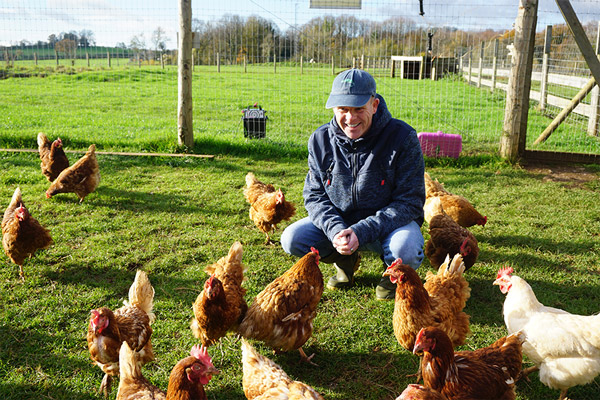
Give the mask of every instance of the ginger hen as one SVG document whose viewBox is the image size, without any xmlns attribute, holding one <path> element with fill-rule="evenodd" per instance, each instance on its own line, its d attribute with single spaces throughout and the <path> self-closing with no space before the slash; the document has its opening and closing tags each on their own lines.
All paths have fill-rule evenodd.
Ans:
<svg viewBox="0 0 600 400">
<path fill-rule="evenodd" d="M 447 400 L 447 398 L 442 394 L 438 392 L 433 389 L 417 384 L 409 384 L 396 400 Z"/>
<path fill-rule="evenodd" d="M 468 400 L 482 399 L 491 400 L 514 400 L 516 396 L 514 387 L 522 362 L 522 344 L 526 336 L 521 332 L 500 339 L 490 346 L 473 351 L 464 351 L 454 352 L 452 343 L 448 335 L 440 329 L 433 327 L 426 327 L 419 332 L 416 339 L 413 353 L 418 354 L 423 353 L 420 369 L 423 376 L 424 385 L 441 393 L 451 400 L 455 399 Z"/>
<path fill-rule="evenodd" d="M 221 372 L 213 366 L 212 361 L 205 348 L 195 345 L 191 350 L 189 356 L 180 360 L 173 368 L 170 375 L 167 393 L 153 385 L 142 375 L 139 355 L 130 348 L 127 342 L 123 342 L 119 354 L 120 381 L 116 400 L 206 400 L 207 398 L 204 386 L 209 382 L 213 375 Z"/>
<path fill-rule="evenodd" d="M 426 199 L 424 207 L 427 216 L 427 209 L 432 198 L 440 198 L 444 211 L 462 227 L 468 227 L 476 225 L 484 226 L 487 221 L 487 217 L 480 214 L 468 200 L 462 196 L 450 193 L 444 187 L 436 178 L 435 182 L 426 171 L 424 174 L 426 193 Z"/>
<path fill-rule="evenodd" d="M 285 400 L 289 399 L 298 400 L 323 400 L 323 397 L 312 388 L 304 383 L 291 379 L 281 367 L 273 361 L 257 352 L 255 348 L 246 340 L 242 339 L 243 389 L 248 400 L 259 400 L 276 399 Z"/>
<path fill-rule="evenodd" d="M 4 213 L 1 226 L 2 230 L 2 240 L 4 251 L 11 261 L 18 265 L 20 278 L 24 279 L 23 265 L 25 260 L 34 254 L 37 250 L 46 248 L 53 244 L 50 232 L 38 222 L 35 218 L 31 216 L 28 210 L 23 203 L 21 190 L 17 187 L 14 192 L 10 203 Z"/>
<path fill-rule="evenodd" d="M 99 166 L 95 152 L 95 145 L 91 144 L 84 156 L 71 166 L 62 171 L 56 179 L 51 184 L 46 193 L 46 197 L 50 198 L 54 195 L 61 193 L 75 193 L 79 198 L 81 203 L 87 195 L 95 191 L 99 184 L 100 180 Z"/>
<path fill-rule="evenodd" d="M 65 154 L 63 147 L 62 141 L 59 137 L 51 143 L 43 132 L 39 132 L 37 138 L 41 170 L 44 176 L 51 182 L 65 169 L 69 167 L 69 161 Z"/>
<path fill-rule="evenodd" d="M 281 189 L 275 190 L 274 186 L 270 184 L 265 184 L 257 179 L 251 171 L 246 176 L 246 187 L 243 194 L 250 205 L 249 213 L 250 217 L 261 232 L 265 233 L 266 237 L 266 244 L 272 244 L 269 233 L 275 230 L 278 224 L 282 221 L 291 219 L 295 215 L 296 209 L 294 204 L 287 201 Z"/>
<path fill-rule="evenodd" d="M 542 383 L 550 388 L 560 390 L 559 400 L 565 399 L 569 388 L 578 385 L 590 383 L 600 374 L 600 314 L 582 315 L 572 314 L 560 309 L 545 306 L 538 301 L 532 288 L 524 279 L 512 274 L 514 270 L 510 267 L 499 270 L 494 285 L 499 285 L 501 292 L 506 295 L 503 307 L 504 320 L 509 333 L 524 331 L 527 337 L 523 347 L 523 353 L 536 365 L 523 371 L 524 376 L 539 369 L 539 378 Z"/>
<path fill-rule="evenodd" d="M 316 309 L 324 289 L 323 277 L 318 265 L 319 261 L 319 255 L 317 250 L 312 248 L 310 252 L 297 261 L 289 270 L 269 284 L 258 294 L 248 310 L 239 327 L 238 331 L 242 336 L 259 340 L 276 350 L 287 351 L 298 349 L 303 360 L 309 362 L 314 355 L 307 357 L 302 348 L 303 344 L 311 337 L 313 329 L 312 323 L 316 315 Z"/>
<path fill-rule="evenodd" d="M 461 226 L 446 214 L 442 206 L 440 198 L 431 198 L 430 207 L 428 211 L 432 216 L 429 220 L 429 233 L 430 237 L 425 246 L 424 252 L 433 267 L 438 268 L 444 261 L 447 256 L 454 257 L 455 254 L 461 254 L 465 267 L 465 271 L 472 267 L 476 261 L 479 253 L 478 241 L 470 231 Z"/>
<path fill-rule="evenodd" d="M 449 335 L 453 346 L 463 345 L 466 337 L 470 331 L 469 326 L 469 317 L 463 310 L 470 295 L 470 288 L 463 275 L 464 269 L 464 264 L 460 255 L 455 255 L 451 262 L 449 258 L 440 266 L 436 274 L 428 271 L 425 285 L 415 270 L 398 259 L 384 272 L 384 276 L 389 276 L 392 283 L 397 284 L 393 317 L 394 333 L 399 344 L 407 350 L 412 351 L 418 333 L 423 327 L 434 326 L 439 328 Z"/>
<path fill-rule="evenodd" d="M 133 283 L 130 287 L 128 297 L 129 301 L 124 301 L 124 306 L 114 311 L 106 307 L 102 307 L 91 311 L 87 334 L 87 341 L 90 357 L 105 374 L 99 389 L 107 397 L 111 390 L 112 377 L 119 374 L 119 351 L 122 343 L 126 342 L 137 354 L 137 361 L 142 365 L 155 359 L 154 358 L 151 341 L 152 329 L 150 325 L 154 321 L 155 317 L 152 311 L 153 306 L 154 290 L 145 272 L 138 270 Z"/>
<path fill-rule="evenodd" d="M 243 248 L 240 242 L 235 242 L 230 249 L 228 255 L 206 268 L 206 272 L 212 274 L 205 283 L 203 291 L 199 294 L 193 305 L 194 317 L 191 322 L 190 326 L 195 337 L 201 340 L 203 346 L 209 346 L 215 343 L 229 331 L 235 331 L 246 312 L 248 307 L 244 297 L 247 290 L 241 286 L 244 279 L 244 267 L 242 263 Z"/>
</svg>

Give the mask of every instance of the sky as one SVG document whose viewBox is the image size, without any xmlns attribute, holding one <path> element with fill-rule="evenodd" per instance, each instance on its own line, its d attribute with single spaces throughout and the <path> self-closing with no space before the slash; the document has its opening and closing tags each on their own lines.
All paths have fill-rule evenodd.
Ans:
<svg viewBox="0 0 600 400">
<path fill-rule="evenodd" d="M 167 49 L 175 48 L 179 21 L 177 0 L 0 0 L 0 46 L 14 45 L 25 39 L 30 42 L 47 41 L 49 35 L 64 32 L 91 30 L 98 45 L 114 46 L 121 42 L 128 45 L 134 36 L 143 37 L 148 45 L 153 32 L 160 26 L 167 37 Z M 307 0 L 192 0 L 192 17 L 206 21 L 217 21 L 224 15 L 237 15 L 243 17 L 258 15 L 277 24 L 282 31 L 304 24 L 314 18 L 329 15 L 350 15 L 360 19 L 382 21 L 391 17 L 409 18 L 419 25 L 432 28 L 448 26 L 475 31 L 489 29 L 503 31 L 512 27 L 518 12 L 518 0 L 489 0 L 485 2 L 478 0 L 422 0 L 424 15 L 419 15 L 420 0 L 362 0 L 360 10 L 325 9 L 311 9 Z M 550 24 L 563 24 L 564 20 L 554 0 L 539 0 L 538 15 L 538 31 Z M 596 21 L 600 20 L 600 0 L 576 0 L 571 2 L 581 22 Z"/>
</svg>

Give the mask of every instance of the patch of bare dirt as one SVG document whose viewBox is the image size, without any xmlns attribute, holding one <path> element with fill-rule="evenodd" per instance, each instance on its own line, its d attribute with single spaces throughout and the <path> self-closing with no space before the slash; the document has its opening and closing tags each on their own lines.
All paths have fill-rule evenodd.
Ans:
<svg viewBox="0 0 600 400">
<path fill-rule="evenodd" d="M 570 165 L 555 165 L 523 165 L 522 168 L 532 173 L 542 175 L 542 180 L 547 181 L 564 183 L 564 187 L 586 189 L 585 183 L 599 179 L 596 173 L 589 171 L 584 166 Z"/>
</svg>

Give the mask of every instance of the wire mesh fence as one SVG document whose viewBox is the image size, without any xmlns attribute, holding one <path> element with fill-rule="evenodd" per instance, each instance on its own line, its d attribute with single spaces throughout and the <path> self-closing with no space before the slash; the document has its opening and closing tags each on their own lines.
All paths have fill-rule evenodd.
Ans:
<svg viewBox="0 0 600 400">
<path fill-rule="evenodd" d="M 312 131 L 332 116 L 324 106 L 334 74 L 352 66 L 365 69 L 375 75 L 379 88 L 394 116 L 406 121 L 419 132 L 441 132 L 461 134 L 465 153 L 495 152 L 503 129 L 505 98 L 518 5 L 514 1 L 494 0 L 485 3 L 375 0 L 341 1 L 254 0 L 217 2 L 198 1 L 192 2 L 194 39 L 193 62 L 194 134 L 198 138 L 218 135 L 220 141 L 244 141 L 240 110 L 259 102 L 269 115 L 266 139 L 285 146 L 302 146 Z M 163 137 L 176 139 L 177 66 L 178 4 L 159 1 L 130 1 L 107 4 L 33 0 L 24 4 L 0 3 L 0 50 L 3 62 L 0 78 L 18 79 L 62 73 L 81 88 L 77 102 L 81 108 L 100 91 L 108 92 L 106 101 L 122 103 L 123 127 L 131 137 L 146 137 L 148 143 Z M 539 0 L 527 148 L 599 154 L 598 120 L 597 89 L 588 94 L 581 104 L 545 142 L 533 145 L 536 138 L 592 75 L 555 2 Z M 7 136 L 28 132 L 33 138 L 39 129 L 60 132 L 62 128 L 50 119 L 33 118 L 23 110 L 37 107 L 29 97 L 14 99 L 0 121 Z M 124 95 L 135 96 L 136 84 L 153 95 L 171 99 L 171 123 L 143 124 L 159 115 L 144 115 L 127 107 L 127 99 L 117 100 Z M 584 0 L 571 2 L 591 43 L 597 50 L 600 1 Z M 546 29 L 551 30 L 550 52 L 545 52 Z M 98 127 L 98 118 L 81 122 L 91 129 Z M 541 87 L 544 64 L 549 75 L 543 93 Z M 52 89 L 52 81 L 41 79 L 34 83 Z M 83 80 L 80 75 L 94 72 L 101 74 Z M 67 94 L 56 93 L 57 107 Z"/>
</svg>

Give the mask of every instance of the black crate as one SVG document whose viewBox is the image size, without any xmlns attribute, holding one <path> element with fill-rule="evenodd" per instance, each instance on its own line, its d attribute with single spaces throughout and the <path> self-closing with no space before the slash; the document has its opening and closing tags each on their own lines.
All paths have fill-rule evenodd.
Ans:
<svg viewBox="0 0 600 400">
<path fill-rule="evenodd" d="M 264 138 L 266 134 L 266 122 L 268 118 L 265 114 L 267 110 L 263 110 L 259 105 L 258 108 L 250 106 L 242 110 L 243 114 L 244 137 L 249 138 Z"/>
</svg>

